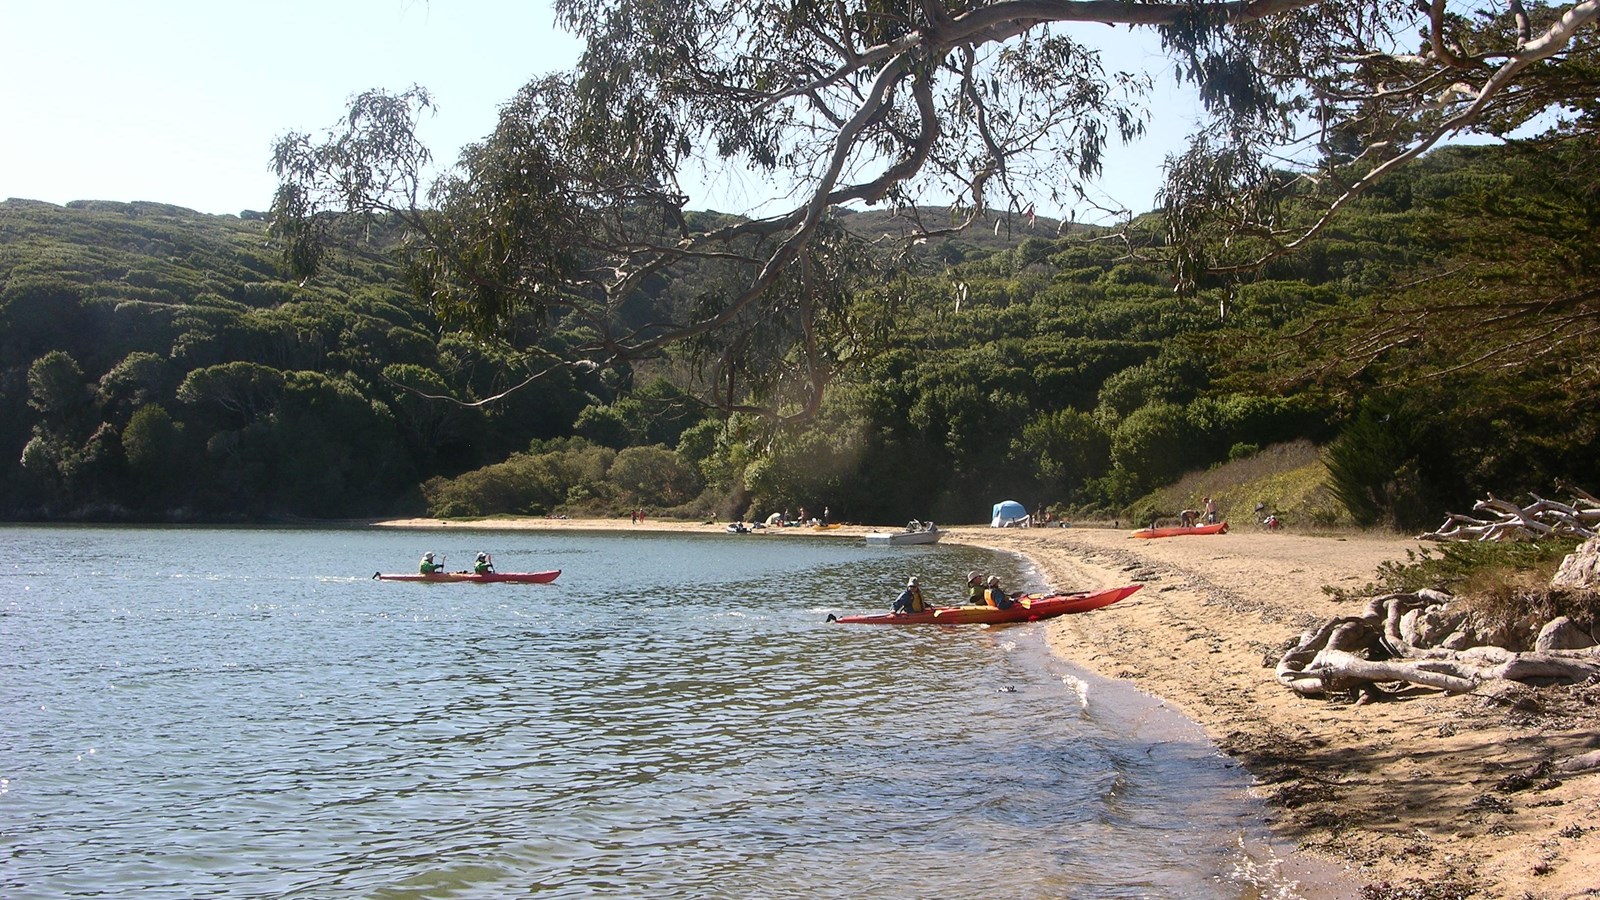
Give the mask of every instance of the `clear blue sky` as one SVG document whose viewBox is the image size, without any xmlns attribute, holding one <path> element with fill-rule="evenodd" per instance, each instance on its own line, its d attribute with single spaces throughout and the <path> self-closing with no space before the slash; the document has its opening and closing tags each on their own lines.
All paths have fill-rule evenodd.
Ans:
<svg viewBox="0 0 1600 900">
<path fill-rule="evenodd" d="M 574 65 L 580 48 L 575 40 L 558 30 L 545 0 L 0 0 L 0 199 L 17 197 L 63 204 L 72 200 L 157 201 L 217 214 L 268 208 L 275 185 L 269 165 L 273 140 L 291 130 L 319 135 L 339 118 L 351 96 L 375 87 L 399 92 L 417 83 L 432 92 L 440 111 L 422 125 L 421 136 L 441 163 L 453 162 L 460 147 L 491 132 L 498 107 L 532 78 Z M 1152 139 L 1133 149 L 1113 149 L 1103 192 L 1138 213 L 1151 207 L 1163 159 L 1190 125 L 1192 102 L 1163 93 Z M 698 189 L 694 207 L 746 212 L 761 199 L 724 181 Z M 1106 66 L 1140 67 L 1154 59 L 1148 48 L 1121 29 L 1104 28 L 1088 35 L 1118 42 Z"/>
</svg>

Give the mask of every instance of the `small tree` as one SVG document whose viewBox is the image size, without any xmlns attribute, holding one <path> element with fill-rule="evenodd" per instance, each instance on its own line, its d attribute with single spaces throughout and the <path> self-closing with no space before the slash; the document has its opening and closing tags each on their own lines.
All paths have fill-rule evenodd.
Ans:
<svg viewBox="0 0 1600 900">
<path fill-rule="evenodd" d="M 189 460 L 183 444 L 183 429 L 162 406 L 152 404 L 136 410 L 122 432 L 122 444 L 137 501 L 148 507 L 173 507 L 181 504 L 182 486 L 187 478 L 193 478 L 198 461 Z"/>
<path fill-rule="evenodd" d="M 1023 452 L 1035 459 L 1040 475 L 1048 480 L 1052 496 L 1060 500 L 1075 502 L 1086 485 L 1106 472 L 1110 465 L 1111 439 L 1089 414 L 1069 409 L 1038 416 L 1024 428 L 1022 438 Z"/>
<path fill-rule="evenodd" d="M 1374 400 L 1363 403 L 1354 418 L 1325 452 L 1331 490 L 1358 525 L 1403 528 L 1421 527 L 1430 513 L 1427 487 L 1424 480 L 1430 441 L 1422 418 L 1406 404 L 1395 401 Z"/>
<path fill-rule="evenodd" d="M 1128 416 L 1112 435 L 1111 460 L 1116 469 L 1127 474 L 1123 487 L 1135 494 L 1175 479 L 1189 468 L 1194 457 L 1190 448 L 1195 434 L 1183 407 L 1167 403 L 1153 403 L 1137 410 Z M 1132 496 L 1119 498 L 1125 501 Z"/>
<path fill-rule="evenodd" d="M 608 477 L 630 505 L 648 507 L 672 507 L 686 503 L 699 493 L 702 483 L 696 472 L 673 452 L 660 446 L 626 448 L 618 453 L 608 472 Z"/>
</svg>

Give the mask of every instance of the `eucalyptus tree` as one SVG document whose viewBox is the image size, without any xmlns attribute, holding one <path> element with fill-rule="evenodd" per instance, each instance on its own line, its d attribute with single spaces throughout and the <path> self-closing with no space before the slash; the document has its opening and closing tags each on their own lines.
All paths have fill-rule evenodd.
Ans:
<svg viewBox="0 0 1600 900">
<path fill-rule="evenodd" d="M 1195 74 L 1216 117 L 1193 136 L 1187 152 L 1169 160 L 1164 204 L 1182 288 L 1192 288 L 1206 276 L 1251 274 L 1268 261 L 1303 248 L 1341 211 L 1382 179 L 1436 147 L 1462 137 L 1518 138 L 1545 146 L 1576 143 L 1591 160 L 1595 158 L 1600 92 L 1600 1 L 1525 3 L 1521 0 L 1355 0 L 1313 0 L 1233 29 L 1212 17 L 1201 32 L 1212 46 L 1232 48 L 1237 67 L 1199 61 Z M 1204 80 L 1213 69 L 1223 90 L 1215 96 Z M 1291 196 L 1301 213 L 1287 213 L 1282 202 Z"/>
<path fill-rule="evenodd" d="M 1109 67 L 1098 44 L 1111 25 L 1155 31 L 1167 56 L 1161 67 L 1194 86 L 1208 113 L 1185 153 L 1170 160 L 1163 200 L 1181 288 L 1194 290 L 1214 270 L 1236 271 L 1293 248 L 1324 220 L 1280 220 L 1278 199 L 1287 188 L 1322 200 L 1329 215 L 1384 174 L 1452 135 L 1475 130 L 1501 135 L 1555 109 L 1556 130 L 1592 128 L 1595 0 L 1558 4 L 1447 0 L 919 0 L 554 0 L 559 23 L 587 42 L 575 71 L 533 81 L 502 107 L 498 127 L 436 185 L 422 184 L 430 160 L 413 127 L 433 103 L 426 91 L 363 94 L 325 139 L 290 133 L 274 150 L 281 183 L 271 217 L 288 259 L 304 272 L 313 269 L 351 216 L 400 221 L 417 289 L 450 321 L 492 331 L 521 311 L 573 336 L 558 364 L 606 365 L 682 346 L 700 365 L 716 402 L 788 417 L 814 412 L 830 371 L 859 353 L 864 336 L 847 313 L 847 298 L 881 264 L 838 225 L 839 206 L 892 204 L 926 236 L 963 227 L 987 210 L 1074 204 L 1097 176 L 1114 140 L 1136 141 L 1149 123 L 1152 74 Z M 772 187 L 753 218 L 691 215 L 682 176 L 698 166 L 737 166 Z M 929 215 L 934 202 L 956 213 Z"/>
</svg>

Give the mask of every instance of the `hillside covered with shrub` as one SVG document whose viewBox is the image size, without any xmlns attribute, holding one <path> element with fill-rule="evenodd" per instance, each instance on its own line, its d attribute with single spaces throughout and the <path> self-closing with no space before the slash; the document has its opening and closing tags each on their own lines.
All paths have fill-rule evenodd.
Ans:
<svg viewBox="0 0 1600 900">
<path fill-rule="evenodd" d="M 262 219 L 210 216 L 153 204 L 3 202 L 0 216 L 0 516 L 13 519 L 189 520 L 620 512 L 634 508 L 720 518 L 826 505 L 854 522 L 977 521 L 1003 497 L 1073 515 L 1157 516 L 1174 513 L 1186 499 L 1165 488 L 1189 474 L 1294 446 L 1297 469 L 1310 453 L 1331 473 L 1316 500 L 1319 518 L 1414 529 L 1484 494 L 1549 490 L 1555 479 L 1600 484 L 1595 366 L 1584 339 L 1596 315 L 1596 176 L 1538 177 L 1578 151 L 1530 156 L 1512 147 L 1442 150 L 1389 178 L 1302 249 L 1245 278 L 1204 282 L 1193 296 L 1175 294 L 1158 216 L 1143 216 L 1118 232 L 1012 219 L 901 256 L 847 303 L 827 349 L 838 364 L 818 413 L 792 424 L 720 410 L 690 347 L 623 364 L 570 358 L 583 326 L 551 310 L 520 312 L 490 334 L 466 329 L 419 298 L 379 229 L 305 281 L 288 280 Z M 641 310 L 715 289 L 712 276 L 692 270 L 650 286 Z M 894 225 L 883 212 L 840 212 L 838 220 L 874 247 Z"/>
</svg>

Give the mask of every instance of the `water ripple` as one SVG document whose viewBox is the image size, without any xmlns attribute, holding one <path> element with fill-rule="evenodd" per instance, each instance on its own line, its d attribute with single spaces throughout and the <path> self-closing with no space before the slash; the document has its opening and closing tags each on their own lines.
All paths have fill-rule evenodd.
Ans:
<svg viewBox="0 0 1600 900">
<path fill-rule="evenodd" d="M 368 532 L 171 529 L 7 529 L 19 557 L 84 558 L 90 568 L 70 578 L 24 562 L 8 579 L 22 588 L 1 609 L 0 706 L 9 746 L 0 771 L 1 894 L 7 897 L 499 897 L 511 893 L 556 897 L 669 895 L 707 897 L 1253 897 L 1256 889 L 1232 877 L 1252 809 L 1239 799 L 1240 780 L 1197 735 L 1165 730 L 1044 654 L 1039 628 L 851 628 L 823 623 L 823 611 L 884 605 L 911 566 L 935 592 L 972 568 L 997 569 L 1018 585 L 1029 575 L 960 547 L 910 554 L 830 541 L 609 538 L 444 531 L 422 535 Z M 489 548 L 502 568 L 563 568 L 557 585 L 480 587 L 377 583 L 361 573 L 408 564 L 422 543 L 458 558 Z"/>
</svg>

